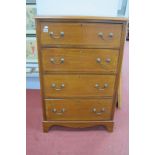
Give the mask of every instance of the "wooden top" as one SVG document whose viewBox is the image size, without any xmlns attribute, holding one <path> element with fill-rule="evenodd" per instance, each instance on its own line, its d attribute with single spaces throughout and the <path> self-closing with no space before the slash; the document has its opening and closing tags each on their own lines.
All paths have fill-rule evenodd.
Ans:
<svg viewBox="0 0 155 155">
<path fill-rule="evenodd" d="M 127 22 L 128 20 L 128 18 L 122 17 L 110 17 L 94 16 L 37 16 L 34 18 L 41 20 L 67 20 L 65 21 L 70 20 L 76 20 L 83 21 L 81 20 L 92 21 L 107 21 L 122 22 Z"/>
</svg>

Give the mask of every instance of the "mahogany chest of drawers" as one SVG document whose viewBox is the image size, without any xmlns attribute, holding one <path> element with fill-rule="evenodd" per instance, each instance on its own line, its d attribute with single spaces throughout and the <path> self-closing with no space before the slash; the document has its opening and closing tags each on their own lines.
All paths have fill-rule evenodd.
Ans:
<svg viewBox="0 0 155 155">
<path fill-rule="evenodd" d="M 40 80 L 42 101 L 43 117 L 43 128 L 44 132 L 48 132 L 49 128 L 54 125 L 78 128 L 89 127 L 98 125 L 102 125 L 109 131 L 113 131 L 114 120 L 113 122 L 115 108 L 117 100 L 117 93 L 123 55 L 123 50 L 125 39 L 127 19 L 123 18 L 93 17 L 58 17 L 36 17 L 37 33 L 37 40 L 39 64 Z"/>
</svg>

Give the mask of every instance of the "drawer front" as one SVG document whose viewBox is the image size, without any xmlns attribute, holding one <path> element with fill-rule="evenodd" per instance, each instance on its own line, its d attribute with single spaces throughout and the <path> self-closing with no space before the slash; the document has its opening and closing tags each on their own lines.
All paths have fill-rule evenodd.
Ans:
<svg viewBox="0 0 155 155">
<path fill-rule="evenodd" d="M 43 22 L 45 23 L 41 23 L 41 44 L 44 45 L 81 45 L 94 46 L 98 48 L 100 47 L 109 48 L 107 47 L 115 48 L 119 48 L 120 44 L 120 40 L 121 36 L 122 25 L 120 24 L 113 24 L 99 23 L 95 24 L 91 23 L 57 23 Z"/>
<path fill-rule="evenodd" d="M 63 100 L 45 100 L 45 103 L 47 120 L 109 120 L 111 119 L 112 103 L 112 99 L 87 99 L 89 100 L 83 99 L 65 99 Z"/>
<path fill-rule="evenodd" d="M 118 55 L 119 54 L 118 50 L 98 49 L 75 49 L 57 48 L 46 48 L 48 49 L 43 49 L 41 53 L 42 53 L 42 57 L 43 71 L 47 72 L 50 71 L 56 72 L 63 71 L 72 72 L 76 71 L 93 72 L 101 72 L 105 71 L 110 72 L 116 72 L 117 67 Z"/>
<path fill-rule="evenodd" d="M 43 79 L 44 87 L 44 97 L 46 98 L 50 98 L 50 97 L 54 98 L 61 97 L 78 97 L 95 96 L 93 97 L 100 96 L 113 96 L 114 89 L 115 77 L 114 75 L 44 75 Z"/>
</svg>

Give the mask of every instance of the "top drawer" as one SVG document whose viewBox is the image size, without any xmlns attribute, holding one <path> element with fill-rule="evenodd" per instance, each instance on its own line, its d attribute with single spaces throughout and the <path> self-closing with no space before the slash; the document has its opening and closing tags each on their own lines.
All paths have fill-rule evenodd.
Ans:
<svg viewBox="0 0 155 155">
<path fill-rule="evenodd" d="M 66 46 L 87 46 L 101 48 L 119 48 L 121 35 L 122 25 L 120 24 L 116 24 L 96 23 L 58 23 L 45 22 L 41 23 L 41 44 L 44 45 Z"/>
</svg>

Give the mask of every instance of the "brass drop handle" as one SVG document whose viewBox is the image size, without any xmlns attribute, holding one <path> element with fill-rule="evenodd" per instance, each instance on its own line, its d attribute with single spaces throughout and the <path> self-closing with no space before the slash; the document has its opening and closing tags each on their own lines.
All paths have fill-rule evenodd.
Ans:
<svg viewBox="0 0 155 155">
<path fill-rule="evenodd" d="M 57 84 L 53 83 L 52 82 L 51 87 L 57 91 L 62 90 L 65 86 L 63 82 L 60 86 L 61 87 L 59 87 L 55 85 Z"/>
<path fill-rule="evenodd" d="M 96 60 L 96 61 L 98 64 L 102 64 L 102 59 L 98 57 Z M 106 58 L 105 61 L 106 63 L 110 63 L 111 61 L 111 59 L 110 58 Z"/>
<path fill-rule="evenodd" d="M 54 64 L 63 64 L 65 60 L 63 57 L 61 58 L 60 59 L 58 62 L 53 58 L 50 59 L 50 62 Z"/>
<path fill-rule="evenodd" d="M 95 88 L 101 91 L 101 90 L 105 90 L 106 87 L 107 89 L 109 85 L 107 84 L 109 83 L 105 83 L 102 88 L 97 82 L 95 85 Z"/>
<path fill-rule="evenodd" d="M 96 62 L 100 64 L 101 62 L 101 58 L 97 58 L 96 61 Z"/>
<path fill-rule="evenodd" d="M 99 32 L 98 35 L 100 38 L 104 40 L 104 34 L 101 32 Z"/>
<path fill-rule="evenodd" d="M 105 108 L 103 108 L 99 111 L 98 112 L 96 108 L 92 108 L 94 109 L 92 110 L 95 114 L 100 115 L 104 113 L 105 112 Z"/>
<path fill-rule="evenodd" d="M 110 63 L 111 61 L 110 57 L 109 59 L 108 57 L 106 60 L 107 63 Z"/>
<path fill-rule="evenodd" d="M 56 108 L 52 108 L 54 109 L 51 109 L 51 113 L 52 112 L 58 115 L 61 115 L 66 111 L 65 108 L 63 108 L 59 111 L 58 112 Z"/>
<path fill-rule="evenodd" d="M 113 38 L 114 35 L 111 31 L 109 34 L 109 38 Z"/>
<path fill-rule="evenodd" d="M 60 32 L 60 34 L 54 34 L 54 32 L 49 32 L 50 37 L 54 39 L 59 39 L 63 37 L 64 37 L 64 32 Z"/>
</svg>

